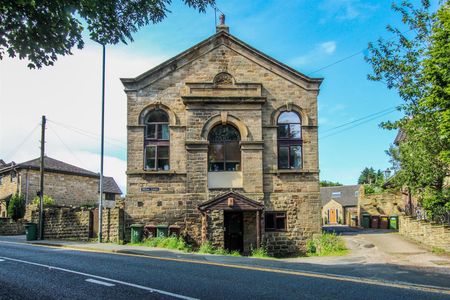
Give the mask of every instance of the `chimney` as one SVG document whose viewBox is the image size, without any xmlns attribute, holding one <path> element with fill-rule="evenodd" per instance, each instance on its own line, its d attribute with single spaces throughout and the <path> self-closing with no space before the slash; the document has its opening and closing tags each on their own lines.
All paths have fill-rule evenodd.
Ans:
<svg viewBox="0 0 450 300">
<path fill-rule="evenodd" d="M 229 33 L 229 28 L 225 23 L 225 15 L 222 13 L 219 17 L 219 21 L 220 21 L 219 25 L 216 26 L 216 31 L 217 33 L 221 31 L 225 31 L 225 32 Z"/>
</svg>

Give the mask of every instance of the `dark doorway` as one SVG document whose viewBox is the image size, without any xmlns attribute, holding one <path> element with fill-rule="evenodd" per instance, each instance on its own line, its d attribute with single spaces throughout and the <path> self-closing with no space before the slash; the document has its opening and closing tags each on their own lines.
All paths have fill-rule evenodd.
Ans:
<svg viewBox="0 0 450 300">
<path fill-rule="evenodd" d="M 231 251 L 236 251 L 243 252 L 243 212 L 224 212 L 224 225 L 225 229 L 224 236 L 224 245 L 226 250 Z"/>
</svg>

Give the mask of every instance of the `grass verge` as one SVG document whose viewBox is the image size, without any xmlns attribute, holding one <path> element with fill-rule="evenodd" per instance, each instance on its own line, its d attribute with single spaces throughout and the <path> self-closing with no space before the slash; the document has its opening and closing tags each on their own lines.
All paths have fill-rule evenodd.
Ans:
<svg viewBox="0 0 450 300">
<path fill-rule="evenodd" d="M 323 233 L 320 235 L 314 237 L 307 242 L 307 251 L 306 256 L 340 256 L 347 255 L 350 251 L 346 248 L 344 240 L 339 236 L 334 233 Z"/>
</svg>

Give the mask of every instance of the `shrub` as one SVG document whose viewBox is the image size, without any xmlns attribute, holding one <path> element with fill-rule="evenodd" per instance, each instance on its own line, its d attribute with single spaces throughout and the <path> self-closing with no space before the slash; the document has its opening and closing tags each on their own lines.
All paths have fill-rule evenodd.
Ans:
<svg viewBox="0 0 450 300">
<path fill-rule="evenodd" d="M 267 248 L 265 245 L 261 245 L 259 248 L 253 249 L 253 247 L 251 247 L 251 251 L 250 255 L 251 257 L 260 258 L 267 258 L 271 256 L 268 253 Z"/>
<path fill-rule="evenodd" d="M 16 221 L 19 219 L 23 218 L 25 214 L 25 199 L 23 195 L 15 194 L 11 197 L 8 207 L 8 216 L 12 218 L 12 219 Z"/>
<path fill-rule="evenodd" d="M 319 236 L 314 237 L 307 242 L 307 255 L 312 256 L 317 256 L 338 255 L 342 255 L 347 253 L 347 248 L 346 248 L 344 240 L 339 236 L 334 233 L 324 233 Z"/>
<path fill-rule="evenodd" d="M 43 202 L 44 206 L 53 205 L 55 205 L 55 200 L 51 197 L 47 195 L 44 195 L 43 198 Z M 37 196 L 33 199 L 32 204 L 37 205 L 39 206 L 40 202 L 40 198 L 41 197 Z"/>
<path fill-rule="evenodd" d="M 190 251 L 190 248 L 182 237 L 172 236 L 170 237 L 152 237 L 148 238 L 143 241 L 142 245 L 150 247 L 154 247 L 171 249 L 185 251 Z"/>
<path fill-rule="evenodd" d="M 198 253 L 207 254 L 215 254 L 216 249 L 215 249 L 209 241 L 204 242 L 206 243 L 202 243 L 198 251 Z"/>
</svg>

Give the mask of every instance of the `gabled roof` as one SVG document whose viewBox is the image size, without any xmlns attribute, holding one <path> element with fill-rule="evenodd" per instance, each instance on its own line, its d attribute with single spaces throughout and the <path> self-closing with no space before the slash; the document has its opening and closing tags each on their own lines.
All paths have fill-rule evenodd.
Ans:
<svg viewBox="0 0 450 300">
<path fill-rule="evenodd" d="M 46 171 L 52 171 L 84 176 L 96 177 L 100 176 L 98 174 L 88 170 L 66 163 L 46 156 L 44 158 L 44 166 Z M 40 157 L 32 160 L 21 163 L 16 165 L 16 169 L 28 168 L 31 169 L 40 169 Z"/>
<path fill-rule="evenodd" d="M 237 38 L 224 30 L 219 30 L 217 33 L 181 53 L 140 75 L 134 78 L 120 78 L 125 87 L 125 91 L 136 91 L 150 85 L 154 82 L 168 75 L 172 72 L 190 63 L 205 54 L 223 45 L 233 50 L 237 51 L 233 45 L 238 46 L 255 56 L 261 59 L 267 64 L 265 67 L 273 72 L 277 72 L 285 78 L 298 79 L 308 83 L 305 89 L 317 90 L 324 78 L 315 78 L 309 77 L 302 73 L 263 53 Z M 247 54 L 246 58 L 251 58 Z"/>
<path fill-rule="evenodd" d="M 122 192 L 116 182 L 113 177 L 108 177 L 104 176 L 103 179 L 103 192 L 105 193 L 122 194 Z"/>
<path fill-rule="evenodd" d="M 358 206 L 358 197 L 359 193 L 360 185 L 346 185 L 348 186 L 343 186 L 321 187 L 320 190 L 320 195 L 322 206 L 323 206 L 331 200 L 334 200 L 343 206 Z"/>
<path fill-rule="evenodd" d="M 242 210 L 240 211 L 249 210 L 263 210 L 265 206 L 261 203 L 246 197 L 240 194 L 233 191 L 229 191 L 201 204 L 197 207 L 202 211 L 209 210 Z M 227 201 L 232 198 L 232 205 Z"/>
</svg>

